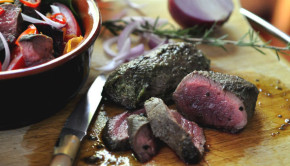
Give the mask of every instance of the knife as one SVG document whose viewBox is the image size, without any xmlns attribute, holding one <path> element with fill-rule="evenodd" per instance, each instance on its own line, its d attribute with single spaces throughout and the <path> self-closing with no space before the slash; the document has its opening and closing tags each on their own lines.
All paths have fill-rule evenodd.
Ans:
<svg viewBox="0 0 290 166">
<path fill-rule="evenodd" d="M 60 135 L 54 149 L 54 156 L 49 166 L 68 166 L 72 165 L 76 155 L 79 149 L 80 143 L 86 134 L 91 121 L 100 103 L 102 98 L 101 93 L 104 85 L 106 81 L 106 77 L 103 75 L 99 75 L 95 80 L 89 89 L 87 93 L 80 101 L 75 108 L 66 121 L 64 126 L 61 131 Z"/>
<path fill-rule="evenodd" d="M 287 43 L 290 43 L 290 39 L 289 35 L 288 35 L 277 28 L 263 19 L 251 12 L 243 8 L 240 8 L 240 13 L 255 23 L 264 28 L 270 33 L 277 37 L 281 40 Z"/>
</svg>

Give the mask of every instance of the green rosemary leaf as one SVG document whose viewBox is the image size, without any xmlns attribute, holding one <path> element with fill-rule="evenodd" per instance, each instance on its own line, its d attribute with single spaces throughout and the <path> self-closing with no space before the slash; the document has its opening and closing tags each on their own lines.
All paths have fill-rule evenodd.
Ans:
<svg viewBox="0 0 290 166">
<path fill-rule="evenodd" d="M 280 61 L 280 57 L 278 52 L 280 51 L 276 50 L 275 51 L 276 55 L 278 60 Z"/>
<path fill-rule="evenodd" d="M 257 51 L 264 55 L 265 55 L 267 54 L 260 49 L 254 46 L 251 47 L 253 48 Z"/>
</svg>

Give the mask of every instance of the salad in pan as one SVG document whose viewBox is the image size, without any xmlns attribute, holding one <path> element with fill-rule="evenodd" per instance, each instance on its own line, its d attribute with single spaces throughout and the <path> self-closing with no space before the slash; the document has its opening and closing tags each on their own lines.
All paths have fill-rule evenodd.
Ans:
<svg viewBox="0 0 290 166">
<path fill-rule="evenodd" d="M 30 67 L 44 63 L 58 57 L 73 50 L 83 39 L 81 29 L 77 20 L 76 14 L 69 2 L 65 4 L 59 1 L 24 0 L 0 0 L 0 71 L 6 71 Z"/>
</svg>

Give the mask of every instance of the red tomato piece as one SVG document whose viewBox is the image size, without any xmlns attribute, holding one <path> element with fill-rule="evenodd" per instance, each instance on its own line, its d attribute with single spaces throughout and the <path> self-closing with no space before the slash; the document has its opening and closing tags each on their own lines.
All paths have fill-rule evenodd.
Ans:
<svg viewBox="0 0 290 166">
<path fill-rule="evenodd" d="M 19 69 L 27 67 L 26 66 L 24 59 L 23 54 L 22 54 L 19 46 L 16 46 L 13 50 L 11 55 L 13 58 L 13 59 L 10 63 L 7 69 L 8 70 L 12 70 Z"/>
</svg>

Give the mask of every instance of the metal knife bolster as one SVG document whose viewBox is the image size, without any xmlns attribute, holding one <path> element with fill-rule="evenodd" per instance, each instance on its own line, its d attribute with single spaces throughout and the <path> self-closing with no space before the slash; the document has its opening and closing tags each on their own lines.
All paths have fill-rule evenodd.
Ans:
<svg viewBox="0 0 290 166">
<path fill-rule="evenodd" d="M 78 131 L 74 129 L 67 128 L 63 128 L 60 136 L 57 141 L 55 145 L 54 151 L 54 155 L 63 154 L 69 156 L 72 161 L 73 161 L 76 155 L 82 139 L 86 134 L 86 132 L 80 131 Z"/>
<path fill-rule="evenodd" d="M 71 159 L 69 160 L 74 161 L 76 155 L 80 146 L 80 142 L 81 142 L 79 138 L 75 135 L 70 134 L 59 138 L 59 141 L 58 139 L 57 144 L 54 149 L 54 155 L 66 155 Z"/>
</svg>

